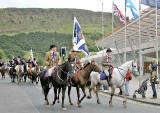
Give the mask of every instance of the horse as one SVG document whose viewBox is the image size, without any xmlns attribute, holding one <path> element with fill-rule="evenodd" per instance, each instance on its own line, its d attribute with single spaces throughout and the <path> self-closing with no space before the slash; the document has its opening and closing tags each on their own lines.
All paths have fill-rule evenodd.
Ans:
<svg viewBox="0 0 160 113">
<path fill-rule="evenodd" d="M 92 61 L 87 63 L 83 68 L 83 69 L 80 70 L 76 72 L 73 78 L 71 78 L 72 84 L 70 81 L 70 85 L 68 87 L 68 93 L 69 101 L 70 105 L 73 105 L 73 103 L 72 103 L 70 95 L 72 85 L 74 87 L 76 87 L 78 100 L 77 105 L 78 103 L 78 107 L 81 107 L 81 105 L 80 105 L 82 101 L 86 96 L 85 87 L 90 77 L 90 74 L 92 71 L 99 72 L 100 74 L 101 70 L 97 64 L 93 59 Z M 80 87 L 84 95 L 83 96 L 80 100 L 80 97 L 79 89 Z"/>
<path fill-rule="evenodd" d="M 24 65 L 18 65 L 15 67 L 17 78 L 18 76 L 18 86 L 20 84 L 24 74 Z"/>
<path fill-rule="evenodd" d="M 44 92 L 45 100 L 45 104 L 49 105 L 49 102 L 47 96 L 51 87 L 50 88 L 51 83 L 54 88 L 54 101 L 51 103 L 54 105 L 57 99 L 57 89 L 62 88 L 62 105 L 61 105 L 64 110 L 66 110 L 65 106 L 64 105 L 64 101 L 66 88 L 68 85 L 68 72 L 71 75 L 73 75 L 73 65 L 72 67 L 73 61 L 69 58 L 68 57 L 68 61 L 59 66 L 56 67 L 56 69 L 55 71 L 55 67 L 53 67 L 47 71 L 50 71 L 51 71 L 51 74 L 51 76 L 46 77 L 45 74 L 46 74 L 47 70 L 43 71 L 44 72 L 40 72 L 39 77 L 40 75 L 40 80 L 42 88 L 43 94 Z M 47 72 L 49 73 L 50 73 L 50 72 Z"/>
<path fill-rule="evenodd" d="M 38 66 L 32 68 L 31 66 L 28 70 L 27 68 L 27 72 L 28 78 L 30 78 L 33 84 L 35 81 L 37 85 L 39 81 L 39 76 L 38 75 L 40 72 L 40 66 L 36 65 Z"/>
<path fill-rule="evenodd" d="M 11 82 L 15 82 L 15 78 L 17 77 L 15 67 L 16 67 L 15 63 L 14 65 L 10 67 L 9 71 L 9 75 L 11 79 Z"/>
<path fill-rule="evenodd" d="M 8 67 L 5 65 L 4 65 L 0 67 L 0 72 L 2 76 L 2 79 L 5 79 L 5 73 L 8 72 Z"/>
<path fill-rule="evenodd" d="M 112 99 L 114 95 L 115 91 L 116 88 L 120 88 L 122 91 L 124 99 L 123 102 L 124 107 L 126 107 L 126 96 L 124 88 L 125 81 L 126 75 L 128 71 L 128 70 L 132 70 L 131 71 L 134 76 L 138 76 L 139 74 L 138 70 L 137 69 L 137 63 L 133 60 L 131 61 L 129 61 L 118 67 L 113 69 L 111 81 L 110 79 L 111 86 L 110 84 L 111 90 L 111 96 L 109 101 L 109 105 L 112 106 Z M 99 89 L 101 85 L 108 86 L 109 86 L 107 80 L 103 80 L 103 78 L 101 81 L 100 75 L 99 73 L 93 72 L 91 74 L 91 81 L 90 79 L 91 84 L 89 88 L 89 94 L 88 98 L 91 98 L 91 90 L 96 87 L 98 88 L 96 89 Z M 98 90 L 96 90 L 95 93 L 96 93 L 97 103 L 100 104 L 99 98 L 98 95 Z"/>
</svg>

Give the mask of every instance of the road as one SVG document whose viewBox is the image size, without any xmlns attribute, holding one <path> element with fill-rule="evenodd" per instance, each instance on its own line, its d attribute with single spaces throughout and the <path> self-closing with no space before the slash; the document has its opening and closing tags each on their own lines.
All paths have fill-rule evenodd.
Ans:
<svg viewBox="0 0 160 113">
<path fill-rule="evenodd" d="M 160 107 L 149 105 L 143 104 L 128 100 L 127 107 L 128 108 L 123 108 L 121 98 L 115 97 L 114 97 L 113 101 L 114 107 L 109 107 L 108 103 L 109 99 L 109 96 L 104 94 L 100 94 L 101 105 L 96 104 L 95 94 L 94 96 L 93 94 L 93 98 L 89 100 L 88 99 L 84 99 L 82 103 L 82 107 L 80 108 L 77 107 L 77 98 L 75 88 L 72 89 L 72 100 L 74 104 L 73 106 L 69 105 L 68 100 L 67 94 L 66 92 L 65 104 L 67 108 L 67 110 L 66 111 L 62 110 L 61 105 L 62 104 L 57 103 L 53 106 L 49 107 L 49 106 L 43 104 L 44 100 L 40 84 L 36 85 L 33 85 L 29 83 L 23 83 L 23 85 L 19 86 L 15 83 L 10 83 L 9 77 L 4 80 L 0 80 L 0 90 L 1 88 L 0 95 L 0 113 L 160 113 Z M 49 94 L 49 101 L 51 102 L 53 99 L 53 91 L 51 90 Z"/>
</svg>

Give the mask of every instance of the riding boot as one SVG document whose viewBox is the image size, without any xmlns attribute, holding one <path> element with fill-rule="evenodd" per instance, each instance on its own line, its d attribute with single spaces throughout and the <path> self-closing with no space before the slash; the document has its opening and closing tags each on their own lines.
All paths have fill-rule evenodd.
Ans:
<svg viewBox="0 0 160 113">
<path fill-rule="evenodd" d="M 73 84 L 72 83 L 72 80 L 70 76 L 69 80 L 70 84 L 69 85 Z"/>
<path fill-rule="evenodd" d="M 106 75 L 107 82 L 110 87 L 110 78 L 107 76 Z"/>
</svg>

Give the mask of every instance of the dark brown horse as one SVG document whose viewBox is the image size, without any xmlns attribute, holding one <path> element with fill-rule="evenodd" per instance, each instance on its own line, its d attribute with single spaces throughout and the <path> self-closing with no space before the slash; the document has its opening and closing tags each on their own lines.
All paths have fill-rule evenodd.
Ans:
<svg viewBox="0 0 160 113">
<path fill-rule="evenodd" d="M 75 74 L 73 78 L 71 79 L 73 84 L 71 84 L 68 88 L 68 95 L 70 104 L 73 105 L 71 99 L 70 95 L 71 87 L 71 86 L 76 87 L 77 91 L 78 103 L 77 101 L 78 107 L 82 106 L 80 104 L 82 101 L 86 96 L 85 88 L 88 81 L 90 77 L 90 73 L 93 71 L 97 72 L 101 72 L 101 70 L 95 61 L 90 61 L 92 62 L 89 62 L 85 65 L 83 69 L 80 70 L 76 73 Z M 79 89 L 80 87 L 84 95 L 83 96 L 80 100 L 80 97 Z"/>
<path fill-rule="evenodd" d="M 51 87 L 50 88 L 51 83 L 54 88 L 54 101 L 50 104 L 53 104 L 54 105 L 57 99 L 57 91 L 59 88 L 62 89 L 62 108 L 65 110 L 66 109 L 64 105 L 64 101 L 66 88 L 68 85 L 68 74 L 69 72 L 72 76 L 74 74 L 73 72 L 73 68 L 72 63 L 73 65 L 73 60 L 69 57 L 67 62 L 66 62 L 61 65 L 56 67 L 56 71 L 55 72 L 55 67 L 51 68 L 51 72 L 52 71 L 50 76 L 46 77 L 47 70 L 45 70 L 39 73 L 41 85 L 43 90 L 42 90 L 44 94 L 45 98 L 45 104 L 47 104 L 48 106 L 49 102 L 47 97 L 49 92 L 49 91 Z"/>
<path fill-rule="evenodd" d="M 10 67 L 9 73 L 10 79 L 11 77 L 11 82 L 15 82 L 15 78 L 17 78 L 15 67 L 16 67 L 16 64 L 14 64 L 14 65 Z"/>
</svg>

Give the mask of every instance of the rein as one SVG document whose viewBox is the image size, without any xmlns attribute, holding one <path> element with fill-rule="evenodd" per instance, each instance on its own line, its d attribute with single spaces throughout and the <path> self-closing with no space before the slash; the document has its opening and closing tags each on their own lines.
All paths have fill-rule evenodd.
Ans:
<svg viewBox="0 0 160 113">
<path fill-rule="evenodd" d="M 59 66 L 57 66 L 63 73 L 67 74 L 69 73 L 65 71 Z M 62 79 L 61 78 L 59 75 L 60 74 L 57 74 L 57 76 L 61 81 L 65 81 Z M 56 72 L 58 73 L 58 71 Z"/>
<path fill-rule="evenodd" d="M 123 69 L 118 67 L 119 68 L 117 68 L 120 74 L 124 80 L 125 82 L 126 77 L 119 71 L 122 70 L 123 70 L 127 72 L 129 71 L 127 71 Z M 120 69 L 120 70 L 119 70 L 119 69 Z"/>
</svg>

